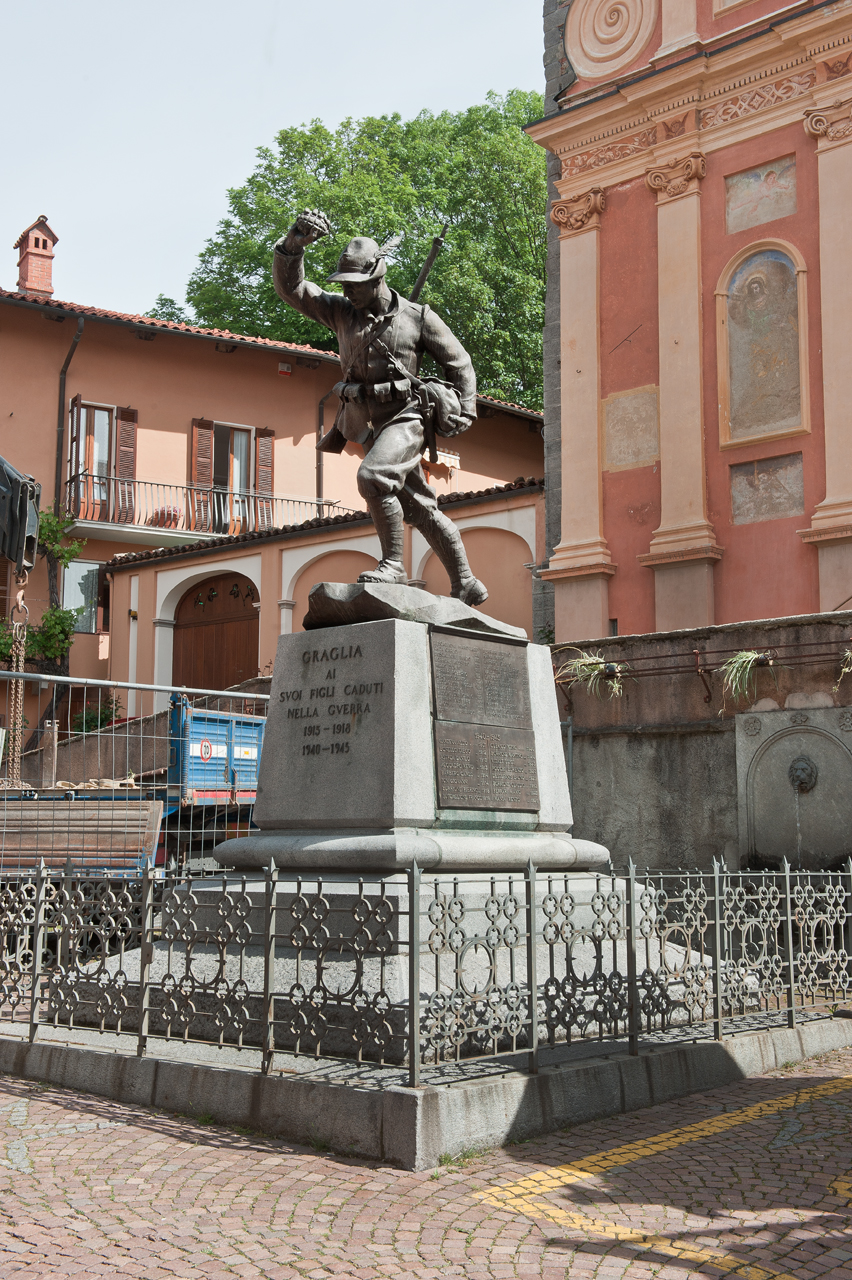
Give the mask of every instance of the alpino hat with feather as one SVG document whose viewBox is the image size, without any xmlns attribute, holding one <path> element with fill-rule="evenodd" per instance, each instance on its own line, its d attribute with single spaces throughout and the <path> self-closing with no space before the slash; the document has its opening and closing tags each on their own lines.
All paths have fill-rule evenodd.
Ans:
<svg viewBox="0 0 852 1280">
<path fill-rule="evenodd" d="M 397 236 L 385 242 L 381 247 L 373 239 L 365 237 L 356 237 L 350 241 L 338 262 L 337 271 L 327 278 L 329 282 L 342 283 L 362 282 L 383 277 L 387 270 L 385 256 L 400 243 L 401 237 Z"/>
</svg>

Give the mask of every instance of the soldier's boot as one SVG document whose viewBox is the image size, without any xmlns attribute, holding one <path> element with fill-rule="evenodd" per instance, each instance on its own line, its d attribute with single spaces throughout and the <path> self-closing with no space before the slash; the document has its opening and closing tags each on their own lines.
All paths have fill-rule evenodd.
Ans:
<svg viewBox="0 0 852 1280">
<path fill-rule="evenodd" d="M 382 557 L 376 568 L 360 573 L 358 583 L 408 584 L 408 578 L 403 562 L 403 515 L 399 500 L 393 494 L 380 497 L 370 497 L 366 499 L 380 542 Z"/>
<path fill-rule="evenodd" d="M 488 592 L 484 584 L 474 576 L 470 568 L 460 534 L 454 523 L 441 512 L 433 510 L 428 518 L 416 525 L 447 571 L 450 578 L 451 596 L 470 606 L 483 604 L 488 597 Z"/>
</svg>

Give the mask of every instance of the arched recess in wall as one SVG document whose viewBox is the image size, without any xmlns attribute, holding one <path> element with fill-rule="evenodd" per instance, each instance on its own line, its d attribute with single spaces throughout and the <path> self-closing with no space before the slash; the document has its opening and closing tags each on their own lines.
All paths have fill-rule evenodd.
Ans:
<svg viewBox="0 0 852 1280">
<path fill-rule="evenodd" d="M 295 602 L 293 609 L 292 631 L 303 631 L 302 620 L 307 611 L 309 591 L 318 582 L 329 582 L 355 583 L 360 573 L 376 566 L 377 561 L 374 557 L 362 552 L 350 550 L 331 551 L 313 561 L 299 576 L 294 586 L 292 598 Z"/>
<path fill-rule="evenodd" d="M 485 584 L 489 593 L 489 598 L 482 607 L 482 611 L 504 622 L 524 628 L 531 637 L 532 625 L 532 581 L 530 571 L 524 567 L 529 561 L 529 549 L 525 540 L 518 535 L 503 529 L 484 527 L 462 531 L 462 538 L 472 570 Z M 448 575 L 437 557 L 433 553 L 426 562 L 422 575 L 427 590 L 440 595 L 449 595 L 450 585 Z"/>
<path fill-rule="evenodd" d="M 175 611 L 172 682 L 177 686 L 225 689 L 258 675 L 259 593 L 253 582 L 242 574 L 225 572 L 209 577 L 193 585 L 182 597 Z"/>
<path fill-rule="evenodd" d="M 724 268 L 715 293 L 720 446 L 726 449 L 756 440 L 778 438 L 810 431 L 808 349 L 807 264 L 798 249 L 785 241 L 770 239 L 756 241 L 739 251 Z"/>
</svg>

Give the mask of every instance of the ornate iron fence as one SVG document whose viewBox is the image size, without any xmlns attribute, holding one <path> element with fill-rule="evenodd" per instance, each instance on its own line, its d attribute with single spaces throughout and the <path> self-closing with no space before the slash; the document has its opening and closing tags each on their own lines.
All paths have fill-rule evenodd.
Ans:
<svg viewBox="0 0 852 1280">
<path fill-rule="evenodd" d="M 648 1040 L 716 1037 L 828 1015 L 852 998 L 852 861 L 841 871 L 725 871 L 673 873 L 546 874 L 439 875 L 418 870 L 382 879 L 343 874 L 298 877 L 276 871 L 206 877 L 161 872 L 150 863 L 140 877 L 99 877 L 41 867 L 37 874 L 8 880 L 0 888 L 0 1021 L 28 1024 L 31 1039 L 44 1027 L 87 1028 L 134 1041 L 139 1054 L 158 1039 L 252 1051 L 264 1073 L 294 1059 L 405 1067 L 412 1085 L 435 1069 L 507 1059 L 532 1072 L 583 1044 L 606 1042 L 634 1053 Z"/>
<path fill-rule="evenodd" d="M 64 512 L 78 521 L 133 526 L 153 530 L 152 541 L 157 542 L 159 531 L 163 531 L 160 540 L 166 544 L 192 540 L 187 535 L 197 537 L 242 533 L 300 524 L 315 518 L 340 514 L 354 510 L 334 501 L 317 501 L 310 498 L 260 493 L 254 490 L 236 491 L 225 488 L 148 482 L 99 476 L 83 471 L 66 482 Z"/>
</svg>

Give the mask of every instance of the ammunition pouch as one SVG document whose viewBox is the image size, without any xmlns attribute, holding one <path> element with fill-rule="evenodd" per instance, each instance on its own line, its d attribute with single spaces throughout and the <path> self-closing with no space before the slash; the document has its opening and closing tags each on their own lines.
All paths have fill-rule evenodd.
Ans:
<svg viewBox="0 0 852 1280">
<path fill-rule="evenodd" d="M 452 437 L 458 435 L 470 425 L 469 420 L 466 426 L 461 426 L 452 419 L 465 418 L 458 392 L 446 383 L 436 379 L 423 381 L 422 395 L 429 408 L 434 433 L 443 437 Z"/>
</svg>

